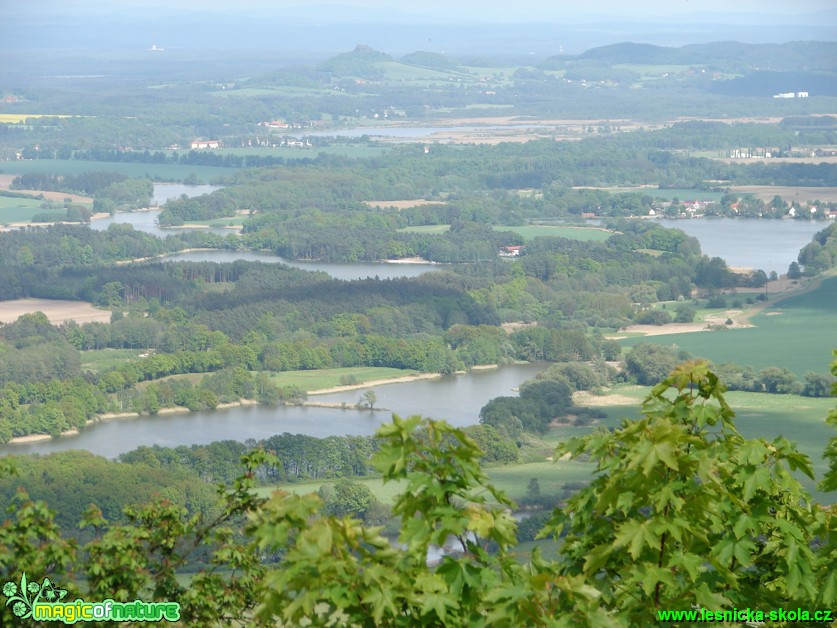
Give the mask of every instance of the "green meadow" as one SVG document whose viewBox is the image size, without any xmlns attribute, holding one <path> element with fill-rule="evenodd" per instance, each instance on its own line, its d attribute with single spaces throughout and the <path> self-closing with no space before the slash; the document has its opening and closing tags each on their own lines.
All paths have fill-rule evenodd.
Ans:
<svg viewBox="0 0 837 628">
<path fill-rule="evenodd" d="M 42 200 L 34 199 L 0 196 L 0 225 L 13 223 L 30 221 L 35 214 L 42 213 L 49 211 L 63 211 L 61 210 L 45 210 L 41 208 Z"/>
<path fill-rule="evenodd" d="M 570 461 L 558 461 L 523 464 L 485 469 L 492 484 L 503 491 L 511 498 L 516 500 L 526 496 L 530 478 L 537 478 L 542 494 L 550 494 L 561 493 L 567 483 L 589 482 L 593 468 L 589 464 Z M 368 486 L 379 501 L 391 505 L 399 493 L 403 491 L 405 486 L 403 482 L 384 483 L 380 478 L 361 479 L 353 478 L 356 482 Z M 328 480 L 306 483 L 288 483 L 256 489 L 259 494 L 265 496 L 278 489 L 298 494 L 306 494 L 317 491 L 321 485 L 332 483 L 337 480 Z"/>
<path fill-rule="evenodd" d="M 103 349 L 101 350 L 89 350 L 80 352 L 80 362 L 83 370 L 97 373 L 101 373 L 127 363 L 136 361 L 139 355 L 147 350 L 129 349 Z"/>
<path fill-rule="evenodd" d="M 613 232 L 594 227 L 559 226 L 545 225 L 527 225 L 523 226 L 495 226 L 494 230 L 511 231 L 520 235 L 524 238 L 528 240 L 538 237 L 560 237 L 573 240 L 603 242 L 612 236 Z"/>
<path fill-rule="evenodd" d="M 352 378 L 356 384 L 379 380 L 399 378 L 418 374 L 417 371 L 383 367 L 364 367 L 353 367 L 277 372 L 270 377 L 277 386 L 296 386 L 306 391 L 314 391 L 344 385 L 348 379 Z"/>
<path fill-rule="evenodd" d="M 743 366 L 750 365 L 757 369 L 773 366 L 786 367 L 800 377 L 807 371 L 826 372 L 832 359 L 832 350 L 837 348 L 837 275 L 822 280 L 819 287 L 811 291 L 778 300 L 751 319 L 754 327 L 748 328 L 627 338 L 620 341 L 626 348 L 641 343 L 656 343 L 676 347 L 717 363 L 736 363 Z"/>
</svg>

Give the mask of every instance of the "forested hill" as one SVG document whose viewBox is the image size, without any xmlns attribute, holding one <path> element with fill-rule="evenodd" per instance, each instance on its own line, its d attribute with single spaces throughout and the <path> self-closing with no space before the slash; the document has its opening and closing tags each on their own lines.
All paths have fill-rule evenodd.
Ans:
<svg viewBox="0 0 837 628">
<path fill-rule="evenodd" d="M 668 47 L 637 43 L 619 43 L 590 49 L 577 57 L 585 59 L 594 59 L 613 64 L 684 65 L 704 65 L 715 71 L 731 72 L 754 68 L 777 71 L 834 72 L 837 55 L 837 43 L 829 41 L 803 41 L 769 44 L 753 44 L 730 41 L 720 41 L 706 44 L 691 44 L 680 47 Z"/>
</svg>

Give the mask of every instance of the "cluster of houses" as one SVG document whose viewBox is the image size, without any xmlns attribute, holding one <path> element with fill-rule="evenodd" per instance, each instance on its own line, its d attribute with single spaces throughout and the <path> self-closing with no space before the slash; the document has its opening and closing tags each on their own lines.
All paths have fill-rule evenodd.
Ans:
<svg viewBox="0 0 837 628">
<path fill-rule="evenodd" d="M 192 150 L 207 149 L 217 149 L 221 147 L 221 142 L 218 140 L 194 140 L 190 142 L 190 147 Z"/>
</svg>

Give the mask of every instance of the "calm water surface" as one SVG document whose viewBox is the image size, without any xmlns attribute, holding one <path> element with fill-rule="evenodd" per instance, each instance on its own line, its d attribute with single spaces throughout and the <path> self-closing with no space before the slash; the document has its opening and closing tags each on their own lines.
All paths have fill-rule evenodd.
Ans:
<svg viewBox="0 0 837 628">
<path fill-rule="evenodd" d="M 304 270 L 325 272 L 334 278 L 344 280 L 351 280 L 371 278 L 390 279 L 419 276 L 425 273 L 441 270 L 447 266 L 443 264 L 399 264 L 378 262 L 333 263 L 289 260 L 268 252 L 252 251 L 214 251 L 193 251 L 173 254 L 166 257 L 166 261 L 205 261 L 222 263 L 240 260 L 270 263 L 282 263 Z"/>
<path fill-rule="evenodd" d="M 698 239 L 703 253 L 711 257 L 721 257 L 731 266 L 740 266 L 763 270 L 768 273 L 775 271 L 780 274 L 787 272 L 789 264 L 797 259 L 800 249 L 810 242 L 814 233 L 827 227 L 830 222 L 793 220 L 776 220 L 745 218 L 703 218 L 677 220 L 657 219 L 662 226 L 679 229 Z"/>
<path fill-rule="evenodd" d="M 142 445 L 176 446 L 207 443 L 227 439 L 241 441 L 251 438 L 260 439 L 286 432 L 321 437 L 333 435 L 371 435 L 381 423 L 389 422 L 392 411 L 402 416 L 418 415 L 447 420 L 454 425 L 463 426 L 477 424 L 480 408 L 497 395 L 512 396 L 518 386 L 544 369 L 547 364 L 508 365 L 492 370 L 478 371 L 435 379 L 379 386 L 375 388 L 378 399 L 376 405 L 387 410 L 359 411 L 352 407 L 366 389 L 362 389 L 335 394 L 311 396 L 311 401 L 346 402 L 349 409 L 284 406 L 250 406 L 200 412 L 113 420 L 90 426 L 77 435 L 22 445 L 0 445 L 0 455 L 37 453 L 42 454 L 71 449 L 84 449 L 98 455 L 113 457 Z"/>
</svg>

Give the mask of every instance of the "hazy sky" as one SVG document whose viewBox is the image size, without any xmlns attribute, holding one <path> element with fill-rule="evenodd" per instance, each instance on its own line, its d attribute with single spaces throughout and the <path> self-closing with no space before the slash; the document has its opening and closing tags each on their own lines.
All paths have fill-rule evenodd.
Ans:
<svg viewBox="0 0 837 628">
<path fill-rule="evenodd" d="M 837 8 L 836 0 L 521 0 L 513 3 L 508 0 L 421 0 L 414 2 L 383 0 L 120 0 L 116 6 L 112 0 L 65 0 L 60 3 L 65 7 L 75 4 L 98 4 L 113 9 L 117 6 L 176 6 L 201 9 L 261 7 L 295 7 L 331 5 L 381 9 L 386 8 L 412 13 L 448 15 L 460 15 L 471 14 L 475 19 L 500 18 L 511 20 L 547 19 L 575 15 L 619 16 L 666 15 L 698 12 L 797 14 Z M 43 0 L 30 0 L 34 5 Z"/>
</svg>

